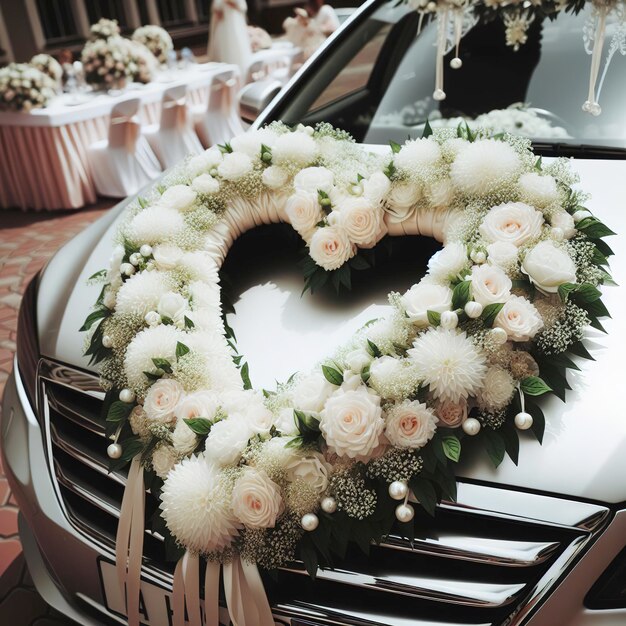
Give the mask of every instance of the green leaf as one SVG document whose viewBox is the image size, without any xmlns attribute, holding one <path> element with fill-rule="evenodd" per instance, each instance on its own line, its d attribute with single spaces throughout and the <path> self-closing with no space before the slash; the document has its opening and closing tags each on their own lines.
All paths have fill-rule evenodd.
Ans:
<svg viewBox="0 0 626 626">
<path fill-rule="evenodd" d="M 427 315 L 428 321 L 432 326 L 436 327 L 440 325 L 441 315 L 441 313 L 435 311 L 427 310 Z"/>
<path fill-rule="evenodd" d="M 533 422 L 531 429 L 539 443 L 542 443 L 546 425 L 544 413 L 539 406 L 532 402 L 527 400 L 526 403 L 526 411 L 533 416 Z"/>
<path fill-rule="evenodd" d="M 203 436 L 208 435 L 214 423 L 210 420 L 205 418 L 191 418 L 189 419 L 184 419 L 184 421 L 187 425 L 196 435 Z"/>
<path fill-rule="evenodd" d="M 461 451 L 461 443 L 457 437 L 453 435 L 445 436 L 441 439 L 442 448 L 444 453 L 447 458 L 455 462 L 459 462 Z"/>
<path fill-rule="evenodd" d="M 189 353 L 191 351 L 190 350 L 186 345 L 181 342 L 177 342 L 175 354 L 176 354 L 177 359 Z"/>
<path fill-rule="evenodd" d="M 499 466 L 504 458 L 506 451 L 506 447 L 504 439 L 499 433 L 488 428 L 481 429 L 483 439 L 485 443 L 485 449 L 495 467 Z"/>
<path fill-rule="evenodd" d="M 84 332 L 90 330 L 94 323 L 101 319 L 105 318 L 112 314 L 112 310 L 105 308 L 101 308 L 94 311 L 87 316 L 84 323 L 79 330 L 79 332 Z"/>
<path fill-rule="evenodd" d="M 325 377 L 330 383 L 334 385 L 339 386 L 343 383 L 344 378 L 342 373 L 336 369 L 332 367 L 326 365 L 322 365 L 322 371 Z"/>
<path fill-rule="evenodd" d="M 118 423 L 125 420 L 131 412 L 134 405 L 130 403 L 126 403 L 118 400 L 111 403 L 106 418 L 106 422 L 113 422 Z"/>
<path fill-rule="evenodd" d="M 503 307 L 505 303 L 492 303 L 484 307 L 481 317 L 486 327 L 493 327 L 493 325 L 497 316 Z"/>
<path fill-rule="evenodd" d="M 365 270 L 371 267 L 370 263 L 361 255 L 357 254 L 356 256 L 352 258 L 349 262 L 350 267 L 356 270 Z"/>
<path fill-rule="evenodd" d="M 433 486 L 432 482 L 424 478 L 417 477 L 410 480 L 410 486 L 416 499 L 419 503 L 429 515 L 434 516 L 437 502 L 437 497 L 435 489 Z"/>
<path fill-rule="evenodd" d="M 391 147 L 393 153 L 396 154 L 400 151 L 402 147 L 401 144 L 398 143 L 394 141 L 390 141 L 389 143 Z"/>
<path fill-rule="evenodd" d="M 452 296 L 452 309 L 463 309 L 465 305 L 470 299 L 471 285 L 471 281 L 466 280 L 458 283 L 454 288 Z"/>
<path fill-rule="evenodd" d="M 361 378 L 364 383 L 367 383 L 370 377 L 370 367 L 371 366 L 367 365 L 362 369 L 361 374 Z"/>
<path fill-rule="evenodd" d="M 318 558 L 316 550 L 308 542 L 302 541 L 300 543 L 300 556 L 307 572 L 312 580 L 315 580 L 318 568 Z"/>
<path fill-rule="evenodd" d="M 562 301 L 566 302 L 570 294 L 574 292 L 578 289 L 579 285 L 572 283 L 564 283 L 558 286 L 558 293 Z"/>
<path fill-rule="evenodd" d="M 194 328 L 195 326 L 194 322 L 186 316 L 184 316 L 184 324 L 185 328 L 190 329 Z"/>
<path fill-rule="evenodd" d="M 153 358 L 152 361 L 156 368 L 161 370 L 169 374 L 172 374 L 172 370 L 171 363 L 167 359 L 161 358 Z"/>
<path fill-rule="evenodd" d="M 505 443 L 505 448 L 507 453 L 515 465 L 518 465 L 519 455 L 519 435 L 517 429 L 509 424 L 505 424 L 498 432 L 502 436 Z"/>
<path fill-rule="evenodd" d="M 148 380 L 153 381 L 159 380 L 162 376 L 161 374 L 158 374 L 146 371 L 143 371 L 144 377 L 145 375 Z"/>
<path fill-rule="evenodd" d="M 369 339 L 368 338 L 367 343 L 368 345 L 367 350 L 373 357 L 377 358 L 382 356 L 382 354 L 380 350 L 376 344 Z"/>
<path fill-rule="evenodd" d="M 249 390 L 247 389 L 252 389 L 252 386 L 249 375 L 249 366 L 246 361 L 241 368 L 240 373 L 242 380 L 244 384 L 244 389 Z"/>
<path fill-rule="evenodd" d="M 119 460 L 126 461 L 130 461 L 138 454 L 142 451 L 144 447 L 144 443 L 137 437 L 132 437 L 122 442 L 122 454 Z"/>
<path fill-rule="evenodd" d="M 107 275 L 107 269 L 103 269 L 98 271 L 91 275 L 88 279 L 90 281 L 103 278 Z"/>
<path fill-rule="evenodd" d="M 594 361 L 595 359 L 589 352 L 585 346 L 582 341 L 578 341 L 569 346 L 568 351 L 572 354 L 580 357 L 585 359 Z"/>
<path fill-rule="evenodd" d="M 587 217 L 577 223 L 576 228 L 592 239 L 599 239 L 608 236 L 616 235 L 616 233 L 610 229 L 595 217 Z"/>
<path fill-rule="evenodd" d="M 429 123 L 429 122 L 428 118 L 425 123 L 421 138 L 426 138 L 430 137 L 433 133 L 433 131 Z"/>
<path fill-rule="evenodd" d="M 521 385 L 521 389 L 525 394 L 533 396 L 539 396 L 553 390 L 539 377 L 535 376 L 530 376 L 523 379 L 520 384 Z"/>
</svg>

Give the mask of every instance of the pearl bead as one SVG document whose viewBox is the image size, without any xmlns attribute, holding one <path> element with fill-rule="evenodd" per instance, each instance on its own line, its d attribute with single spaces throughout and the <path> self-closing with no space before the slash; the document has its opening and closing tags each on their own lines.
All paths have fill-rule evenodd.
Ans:
<svg viewBox="0 0 626 626">
<path fill-rule="evenodd" d="M 450 60 L 450 67 L 453 69 L 459 69 L 463 66 L 462 60 L 458 57 L 456 57 Z"/>
<path fill-rule="evenodd" d="M 441 327 L 448 330 L 456 328 L 458 324 L 458 315 L 453 311 L 444 311 L 441 315 L 440 319 L 440 323 Z"/>
<path fill-rule="evenodd" d="M 427 11 L 431 12 L 435 11 L 437 7 L 436 3 L 431 1 L 430 3 L 429 1 L 426 7 Z"/>
<path fill-rule="evenodd" d="M 575 222 L 578 222 L 584 219 L 592 216 L 590 212 L 586 210 L 577 210 L 572 216 Z"/>
<path fill-rule="evenodd" d="M 351 192 L 354 195 L 359 196 L 363 193 L 363 189 L 362 185 L 358 184 L 352 185 Z"/>
<path fill-rule="evenodd" d="M 405 482 L 399 481 L 393 481 L 388 488 L 388 492 L 391 498 L 395 500 L 403 500 L 407 496 L 408 492 L 408 486 Z"/>
<path fill-rule="evenodd" d="M 462 427 L 463 431 L 469 436 L 473 436 L 477 435 L 481 428 L 481 424 L 477 419 L 473 418 L 468 418 L 463 422 Z"/>
<path fill-rule="evenodd" d="M 602 110 L 599 104 L 597 102 L 592 104 L 589 112 L 594 116 L 598 116 L 600 115 Z"/>
<path fill-rule="evenodd" d="M 120 391 L 119 397 L 120 401 L 121 401 L 125 403 L 130 403 L 134 402 L 135 398 L 135 394 L 131 389 L 125 388 Z"/>
<path fill-rule="evenodd" d="M 306 513 L 301 519 L 301 525 L 303 529 L 309 532 L 314 531 L 318 527 L 319 523 L 319 519 L 317 515 L 313 513 Z"/>
<path fill-rule="evenodd" d="M 111 337 L 105 334 L 102 338 L 102 343 L 103 347 L 107 348 L 111 348 L 113 343 Z"/>
<path fill-rule="evenodd" d="M 151 246 L 147 244 L 145 244 L 140 247 L 140 254 L 144 257 L 148 257 L 152 255 L 153 250 Z"/>
<path fill-rule="evenodd" d="M 476 250 L 471 253 L 471 258 L 475 263 L 480 264 L 485 263 L 486 259 L 486 253 L 480 250 Z"/>
<path fill-rule="evenodd" d="M 330 514 L 335 512 L 337 508 L 337 503 L 334 497 L 327 496 L 322 499 L 320 504 L 323 511 Z"/>
<path fill-rule="evenodd" d="M 445 100 L 446 96 L 445 92 L 441 89 L 436 89 L 433 93 L 433 99 L 437 101 L 441 101 Z"/>
<path fill-rule="evenodd" d="M 502 328 L 497 327 L 490 330 L 491 337 L 494 342 L 498 344 L 503 344 L 507 342 L 508 336 L 506 331 Z"/>
<path fill-rule="evenodd" d="M 564 230 L 559 227 L 553 227 L 551 230 L 551 234 L 553 238 L 557 241 L 562 241 L 564 238 Z"/>
<path fill-rule="evenodd" d="M 483 306 L 479 303 L 474 301 L 470 301 L 466 303 L 464 308 L 465 312 L 470 319 L 477 319 L 481 315 L 483 311 Z"/>
<path fill-rule="evenodd" d="M 141 259 L 141 255 L 138 253 L 134 253 L 130 255 L 129 259 L 130 263 L 134 266 L 138 265 Z"/>
<path fill-rule="evenodd" d="M 581 107 L 584 112 L 591 112 L 591 110 L 592 102 L 588 100 L 583 103 L 582 107 Z"/>
<path fill-rule="evenodd" d="M 515 415 L 514 422 L 516 427 L 521 430 L 526 430 L 530 428 L 533 424 L 533 420 L 532 416 L 528 413 L 524 412 L 521 412 Z"/>
<path fill-rule="evenodd" d="M 122 455 L 123 450 L 121 445 L 117 443 L 113 443 L 108 446 L 107 451 L 107 455 L 112 459 L 119 459 Z"/>
<path fill-rule="evenodd" d="M 158 325 L 161 321 L 161 317 L 159 313 L 155 311 L 149 311 L 145 316 L 144 318 L 145 322 L 151 326 L 154 326 Z"/>
<path fill-rule="evenodd" d="M 121 273 L 127 276 L 130 276 L 134 274 L 136 270 L 134 266 L 132 264 L 128 263 L 125 263 L 121 264 L 120 269 Z"/>
<path fill-rule="evenodd" d="M 415 512 L 412 506 L 408 504 L 402 504 L 395 508 L 395 514 L 398 521 L 405 523 L 409 522 L 413 519 Z"/>
</svg>

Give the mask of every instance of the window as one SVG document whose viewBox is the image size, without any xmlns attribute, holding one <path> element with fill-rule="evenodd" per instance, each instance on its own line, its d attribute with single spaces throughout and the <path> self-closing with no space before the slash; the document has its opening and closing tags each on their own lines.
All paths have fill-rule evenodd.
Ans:
<svg viewBox="0 0 626 626">
<path fill-rule="evenodd" d="M 75 39 L 79 36 L 71 5 L 67 0 L 37 0 L 37 8 L 44 35 L 47 43 L 62 43 L 69 40 Z"/>
<path fill-rule="evenodd" d="M 123 0 L 86 0 L 86 6 L 90 23 L 95 23 L 101 18 L 116 19 L 122 29 L 128 26 Z"/>
<path fill-rule="evenodd" d="M 210 17 L 210 4 L 209 0 L 196 0 L 196 7 L 198 19 L 201 22 L 205 22 L 209 21 Z"/>
<path fill-rule="evenodd" d="M 189 21 L 185 7 L 185 0 L 158 0 L 158 7 L 161 23 L 165 27 L 178 26 L 189 22 Z"/>
</svg>

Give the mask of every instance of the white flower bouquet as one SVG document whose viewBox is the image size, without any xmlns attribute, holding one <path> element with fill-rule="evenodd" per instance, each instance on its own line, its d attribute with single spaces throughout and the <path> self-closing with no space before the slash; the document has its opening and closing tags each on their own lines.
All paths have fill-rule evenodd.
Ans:
<svg viewBox="0 0 626 626">
<path fill-rule="evenodd" d="M 63 70 L 59 62 L 55 58 L 47 54 L 43 53 L 33 56 L 30 62 L 30 65 L 35 68 L 46 74 L 60 86 L 63 78 Z"/>
<path fill-rule="evenodd" d="M 55 95 L 57 86 L 53 79 L 45 73 L 30 65 L 13 63 L 0 69 L 0 108 L 7 110 L 22 111 L 28 111 L 32 109 L 45 107 Z"/>
<path fill-rule="evenodd" d="M 174 49 L 172 38 L 166 30 L 159 26 L 153 25 L 145 25 L 135 30 L 132 36 L 132 39 L 146 46 L 158 60 L 162 65 L 167 62 L 168 53 Z"/>
<path fill-rule="evenodd" d="M 127 43 L 123 38 L 115 36 L 108 39 L 99 39 L 86 43 L 81 54 L 81 58 L 85 74 L 85 79 L 87 83 L 97 88 L 123 88 L 128 80 L 132 75 L 132 69 L 131 65 L 132 59 L 130 50 Z"/>
<path fill-rule="evenodd" d="M 158 60 L 146 46 L 137 41 L 127 39 L 123 39 L 124 46 L 127 50 L 129 58 L 128 74 L 134 82 L 147 83 L 154 79 L 155 75 L 158 70 L 159 66 Z"/>
<path fill-rule="evenodd" d="M 94 41 L 97 40 L 106 40 L 112 37 L 120 36 L 120 28 L 117 20 L 113 20 L 105 18 L 102 18 L 96 23 L 90 26 L 90 39 Z"/>
</svg>

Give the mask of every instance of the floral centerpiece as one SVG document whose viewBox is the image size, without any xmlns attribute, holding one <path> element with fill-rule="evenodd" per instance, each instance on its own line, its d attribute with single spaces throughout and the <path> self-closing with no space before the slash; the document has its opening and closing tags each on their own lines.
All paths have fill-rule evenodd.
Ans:
<svg viewBox="0 0 626 626">
<path fill-rule="evenodd" d="M 56 94 L 57 85 L 53 79 L 42 71 L 28 64 L 12 63 L 0 70 L 0 108 L 17 111 L 29 111 L 34 108 L 45 107 Z"/>
<path fill-rule="evenodd" d="M 146 25 L 136 29 L 132 35 L 132 39 L 146 46 L 158 60 L 162 64 L 167 63 L 168 53 L 174 49 L 172 38 L 166 30 L 159 26 L 153 25 Z"/>
<path fill-rule="evenodd" d="M 98 302 L 82 328 L 88 333 L 86 354 L 101 365 L 112 468 L 131 463 L 117 539 L 118 573 L 122 586 L 138 575 L 141 549 L 131 537 L 131 526 L 142 525 L 145 485 L 160 498 L 160 515 L 153 526 L 175 553 L 185 551 L 174 576 L 174 595 L 184 593 L 193 612 L 200 555 L 207 559 L 207 623 L 215 625 L 219 574 L 240 594 L 227 600 L 239 623 L 274 624 L 255 566 L 273 570 L 298 557 L 312 575 L 344 551 L 349 540 L 366 546 L 388 534 L 394 522 L 411 523 L 417 506 L 433 515 L 438 500 L 456 498 L 455 468 L 466 449 L 479 448 L 498 466 L 506 454 L 518 463 L 518 430 L 531 430 L 541 442 L 546 421 L 536 398 L 551 392 L 565 399 L 567 368 L 577 367 L 570 356 L 590 357 L 582 342 L 587 325 L 602 329 L 600 318 L 608 314 L 598 287 L 609 278 L 606 267 L 611 250 L 602 238 L 613 233 L 584 207 L 585 194 L 571 187 L 577 180 L 564 159 L 544 165 L 524 138 L 470 131 L 466 126 L 434 132 L 427 126 L 423 139 L 391 144 L 389 156 L 373 155 L 327 124 L 293 129 L 274 123 L 187 160 L 149 194 L 129 206 L 109 268 L 97 274 L 105 280 Z M 404 293 L 390 293 L 391 313 L 368 324 L 309 372 L 301 372 L 270 390 L 253 390 L 247 361 L 236 350 L 235 338 L 222 316 L 218 271 L 230 243 L 239 233 L 258 224 L 286 221 L 302 236 L 308 255 L 303 263 L 305 288 L 350 286 L 350 272 L 369 268 L 364 252 L 387 235 L 423 234 L 443 242 L 445 247 L 428 261 L 428 275 Z M 129 624 L 139 624 L 138 598 L 128 596 Z"/>
<path fill-rule="evenodd" d="M 62 83 L 63 75 L 63 70 L 59 62 L 55 58 L 50 55 L 41 53 L 34 56 L 30 61 L 30 65 L 44 73 L 48 76 L 60 87 Z"/>
<path fill-rule="evenodd" d="M 119 37 L 121 32 L 117 20 L 113 19 L 102 18 L 90 27 L 90 38 L 92 41 L 101 40 L 106 40 L 112 37 Z"/>
<path fill-rule="evenodd" d="M 154 79 L 159 66 L 158 60 L 146 46 L 136 41 L 128 39 L 124 39 L 123 41 L 128 53 L 129 59 L 128 73 L 130 77 L 134 82 L 147 83 Z"/>
<path fill-rule="evenodd" d="M 133 72 L 131 65 L 132 58 L 130 49 L 127 40 L 120 37 L 115 36 L 107 39 L 99 39 L 86 43 L 81 54 L 81 59 L 84 69 L 86 82 L 94 87 L 107 89 L 116 88 L 123 88 Z M 136 64 L 132 67 L 136 68 Z"/>
</svg>

